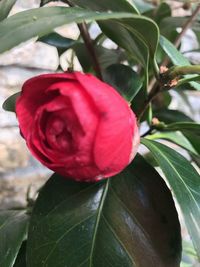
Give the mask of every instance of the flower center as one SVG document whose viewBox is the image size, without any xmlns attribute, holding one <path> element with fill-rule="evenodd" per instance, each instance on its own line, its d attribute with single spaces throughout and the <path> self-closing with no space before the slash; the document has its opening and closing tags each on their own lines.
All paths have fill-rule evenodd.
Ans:
<svg viewBox="0 0 200 267">
<path fill-rule="evenodd" d="M 73 139 L 71 131 L 70 132 L 70 127 L 66 125 L 66 123 L 61 117 L 52 115 L 48 120 L 47 122 L 46 133 L 47 140 L 49 144 L 52 148 L 55 148 L 60 150 L 64 150 L 70 152 L 73 148 Z"/>
</svg>

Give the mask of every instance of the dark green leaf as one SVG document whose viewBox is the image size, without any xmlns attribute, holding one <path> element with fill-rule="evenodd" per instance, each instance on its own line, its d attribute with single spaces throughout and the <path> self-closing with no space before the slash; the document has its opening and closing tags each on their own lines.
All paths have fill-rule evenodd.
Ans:
<svg viewBox="0 0 200 267">
<path fill-rule="evenodd" d="M 15 263 L 13 267 L 26 267 L 26 242 L 25 240 L 22 244 L 22 245 L 17 256 Z"/>
<path fill-rule="evenodd" d="M 172 97 L 168 91 L 164 91 L 162 94 L 163 100 L 162 107 L 165 108 L 163 107 L 168 107 L 170 104 L 172 100 Z"/>
<path fill-rule="evenodd" d="M 7 111 L 15 112 L 15 109 L 16 101 L 20 94 L 20 92 L 14 94 L 13 95 L 6 99 L 4 103 L 3 104 L 3 109 Z"/>
<path fill-rule="evenodd" d="M 112 49 L 108 49 L 99 45 L 95 45 L 94 48 L 96 52 L 101 69 L 103 69 L 107 67 L 112 64 L 121 62 L 125 57 L 123 52 L 118 50 Z M 87 72 L 91 71 L 93 63 L 91 59 L 87 49 L 86 50 L 85 44 L 81 43 L 75 43 L 72 48 L 75 52 L 82 67 L 85 72 Z"/>
<path fill-rule="evenodd" d="M 96 11 L 116 11 L 125 12 L 138 13 L 138 11 L 133 2 L 131 5 L 128 1 L 124 0 L 100 0 L 102 1 L 96 0 L 83 0 L 85 1 L 79 0 L 71 0 L 71 2 L 76 4 L 81 7 L 89 9 Z"/>
<path fill-rule="evenodd" d="M 155 53 L 157 49 L 159 35 L 159 31 L 158 27 L 154 21 L 144 16 L 135 15 L 130 19 L 126 19 L 118 20 L 116 24 L 116 28 L 113 29 L 115 35 L 120 33 L 117 33 L 118 25 L 123 25 L 123 27 L 127 29 L 134 37 L 135 43 L 137 40 L 138 46 L 139 44 L 139 39 L 147 46 L 152 57 L 154 57 Z M 106 25 L 107 24 L 103 23 L 104 28 L 105 30 Z M 102 23 L 99 24 L 102 25 Z"/>
<path fill-rule="evenodd" d="M 16 0 L 1 0 L 0 3 L 0 21 L 4 20 L 8 15 L 14 4 L 15 4 Z"/>
<path fill-rule="evenodd" d="M 27 232 L 27 227 L 28 219 L 27 215 L 23 212 L 22 211 L 6 210 L 1 210 L 0 213 L 0 266 L 5 267 L 12 267 L 14 263 L 21 246 L 22 243 L 26 236 Z"/>
<path fill-rule="evenodd" d="M 154 17 L 153 17 L 157 24 L 159 25 L 162 20 L 166 17 L 170 17 L 171 15 L 171 9 L 169 5 L 167 3 L 163 2 L 158 6 L 158 7 L 154 15 Z"/>
<path fill-rule="evenodd" d="M 126 28 L 125 28 L 123 24 L 115 21 L 109 21 L 109 23 L 99 23 L 101 29 L 104 33 L 107 36 L 113 41 L 120 47 L 124 48 L 127 52 L 130 60 L 131 59 L 132 59 L 138 63 L 140 63 L 146 70 L 148 69 L 149 59 L 149 51 L 148 47 L 144 42 L 144 41 L 139 38 L 138 38 L 136 34 L 135 35 Z"/>
<path fill-rule="evenodd" d="M 177 110 L 164 109 L 160 109 L 160 110 L 155 111 L 154 116 L 160 120 L 166 123 L 173 123 L 178 121 L 183 122 L 193 122 L 193 120 L 182 112 Z"/>
<path fill-rule="evenodd" d="M 123 13 L 118 12 L 114 13 L 106 12 L 103 13 L 85 10 L 78 8 L 56 7 L 44 7 L 42 8 L 37 8 L 21 12 L 14 15 L 6 19 L 0 23 L 0 37 L 1 41 L 0 46 L 0 53 L 10 49 L 24 41 L 36 36 L 40 37 L 45 35 L 53 31 L 53 29 L 64 24 L 75 22 L 81 22 L 85 20 L 103 20 L 107 19 L 118 18 L 133 17 L 134 15 L 130 13 Z M 15 36 L 15 38 L 12 37 Z"/>
<path fill-rule="evenodd" d="M 149 11 L 153 9 L 154 9 L 154 5 L 153 5 L 150 3 L 148 3 L 144 0 L 131 0 L 132 4 L 133 2 L 134 4 L 139 11 L 140 13 L 144 13 Z"/>
<path fill-rule="evenodd" d="M 173 123 L 166 125 L 165 130 L 174 131 L 180 130 L 181 131 L 190 131 L 195 133 L 195 132 L 200 134 L 200 124 L 192 122 L 176 122 L 174 123 Z"/>
<path fill-rule="evenodd" d="M 160 44 L 163 49 L 165 52 L 169 57 L 173 64 L 179 66 L 184 66 L 191 65 L 188 59 L 183 56 L 172 43 L 163 36 L 160 36 Z M 197 90 L 200 90 L 200 84 L 196 82 L 192 81 L 190 81 L 189 84 Z M 186 75 L 185 78 L 189 79 L 194 78 L 195 80 L 196 75 Z"/>
<path fill-rule="evenodd" d="M 72 39 L 64 37 L 61 35 L 55 32 L 53 32 L 38 39 L 38 41 L 48 44 L 55 47 L 60 50 L 61 48 L 64 51 L 70 48 L 71 48 L 72 45 L 76 43 L 76 41 Z"/>
<path fill-rule="evenodd" d="M 29 229 L 27 258 L 29 267 L 47 266 L 50 267 L 76 267 L 80 266 L 89 267 L 103 267 L 107 266 L 118 267 L 138 267 L 153 267 L 157 266 L 164 267 L 179 267 L 181 249 L 180 228 L 176 211 L 171 194 L 160 175 L 139 155 L 130 166 L 122 173 L 114 177 L 98 183 L 91 184 L 74 182 L 55 175 L 49 180 L 40 193 L 33 212 Z"/>
<path fill-rule="evenodd" d="M 200 257 L 200 223 L 199 225 L 200 219 L 200 176 L 190 162 L 174 150 L 164 145 L 157 142 L 144 139 L 140 140 L 152 153 L 159 164 L 169 183 L 182 210 L 188 230 L 190 234 L 198 254 Z"/>
<path fill-rule="evenodd" d="M 147 17 L 151 18 L 159 25 L 164 18 L 172 16 L 171 15 L 171 9 L 170 7 L 167 3 L 163 2 L 157 7 L 152 8 L 144 13 L 143 15 L 147 16 Z"/>
<path fill-rule="evenodd" d="M 189 131 L 191 132 L 187 131 L 183 131 L 184 136 L 186 137 L 198 153 L 200 156 L 200 138 L 199 134 L 200 134 L 199 132 L 198 135 L 193 132 Z"/>
<path fill-rule="evenodd" d="M 121 64 L 115 64 L 110 66 L 103 72 L 104 81 L 108 83 L 117 89 L 117 90 L 126 100 L 131 102 L 132 100 L 141 88 L 142 86 L 142 82 L 138 74 L 129 67 Z"/>
<path fill-rule="evenodd" d="M 151 140 L 162 139 L 170 141 L 176 144 L 192 153 L 197 154 L 199 153 L 195 150 L 195 145 L 194 148 L 192 144 L 181 132 L 177 132 L 173 131 L 174 132 L 157 132 L 154 134 L 147 136 L 146 138 Z M 199 144 L 200 146 L 200 141 Z"/>
</svg>

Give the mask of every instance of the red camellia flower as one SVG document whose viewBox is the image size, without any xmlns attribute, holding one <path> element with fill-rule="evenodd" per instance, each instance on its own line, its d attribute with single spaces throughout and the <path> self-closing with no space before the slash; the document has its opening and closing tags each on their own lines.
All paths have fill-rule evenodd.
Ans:
<svg viewBox="0 0 200 267">
<path fill-rule="evenodd" d="M 23 86 L 21 95 L 18 99 L 16 105 L 16 112 L 19 122 L 21 132 L 27 143 L 27 145 L 34 156 L 42 163 L 50 169 L 64 176 L 75 180 L 88 181 L 95 181 L 115 175 L 127 166 L 133 158 L 136 152 L 139 141 L 139 135 L 135 116 L 128 104 L 112 87 L 89 74 L 83 74 L 79 72 L 63 73 L 41 75 L 28 80 Z"/>
</svg>

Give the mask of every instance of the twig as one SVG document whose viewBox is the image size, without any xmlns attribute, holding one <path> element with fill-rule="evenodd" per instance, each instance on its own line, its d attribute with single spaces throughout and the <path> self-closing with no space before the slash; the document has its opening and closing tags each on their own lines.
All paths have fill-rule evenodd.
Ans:
<svg viewBox="0 0 200 267">
<path fill-rule="evenodd" d="M 93 67 L 97 75 L 100 79 L 102 79 L 102 75 L 100 66 L 96 53 L 95 49 L 93 45 L 93 42 L 88 31 L 87 26 L 85 22 L 81 23 L 77 23 L 79 29 L 82 37 L 85 43 L 85 45 L 87 49 L 93 64 Z M 71 7 L 75 7 L 74 6 L 70 1 L 66 0 L 65 2 Z"/>
</svg>

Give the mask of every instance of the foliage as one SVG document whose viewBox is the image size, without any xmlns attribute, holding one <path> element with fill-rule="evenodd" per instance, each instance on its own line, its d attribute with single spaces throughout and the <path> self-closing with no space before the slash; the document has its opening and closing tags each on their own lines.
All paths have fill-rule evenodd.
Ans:
<svg viewBox="0 0 200 267">
<path fill-rule="evenodd" d="M 182 110 L 172 110 L 170 103 L 174 100 L 173 89 L 180 95 L 187 90 L 187 95 L 195 90 L 200 91 L 200 66 L 192 64 L 180 51 L 180 43 L 182 35 L 190 27 L 199 39 L 200 31 L 198 14 L 200 5 L 189 1 L 179 1 L 182 7 L 191 11 L 191 16 L 185 18 L 172 16 L 172 7 L 165 1 L 127 0 L 78 0 L 62 1 L 66 6 L 48 7 L 50 1 L 41 1 L 41 7 L 24 11 L 12 16 L 6 17 L 16 1 L 10 0 L 1 0 L 0 5 L 0 54 L 33 37 L 37 37 L 37 42 L 43 42 L 56 47 L 60 56 L 70 48 L 72 52 L 69 64 L 70 71 L 75 69 L 74 62 L 77 56 L 84 72 L 92 72 L 114 87 L 129 103 L 136 114 L 141 128 L 146 127 L 148 132 L 142 133 L 141 143 L 150 151 L 146 160 L 144 153 L 138 154 L 131 164 L 120 174 L 98 183 L 80 183 L 64 179 L 57 174 L 53 175 L 40 191 L 33 208 L 28 205 L 23 211 L 0 211 L 0 267 L 38 267 L 42 266 L 71 267 L 137 266 L 144 267 L 175 267 L 180 266 L 182 246 L 179 220 L 172 193 L 179 205 L 196 251 L 184 244 L 184 249 L 182 266 L 192 266 L 193 262 L 187 259 L 191 254 L 200 257 L 200 177 L 197 170 L 200 160 L 200 124 Z M 76 41 L 56 33 L 56 27 L 74 22 L 78 24 L 80 35 Z M 15 103 L 19 92 L 6 100 L 3 106 L 5 110 L 15 112 Z M 90 36 L 90 26 L 99 24 L 99 35 L 93 40 Z M 105 40 L 112 40 L 115 44 L 115 48 L 105 47 Z M 184 151 L 185 157 L 175 150 Z M 176 31 L 181 27 L 181 32 Z"/>
</svg>

